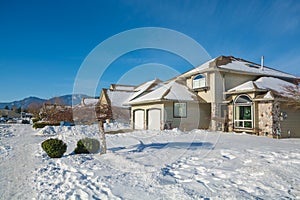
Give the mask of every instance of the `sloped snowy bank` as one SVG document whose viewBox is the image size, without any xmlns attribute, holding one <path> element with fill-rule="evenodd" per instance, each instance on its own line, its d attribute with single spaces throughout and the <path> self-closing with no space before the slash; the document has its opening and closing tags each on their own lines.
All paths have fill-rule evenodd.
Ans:
<svg viewBox="0 0 300 200">
<path fill-rule="evenodd" d="M 84 137 L 98 137 L 98 131 L 97 126 L 49 127 L 39 130 L 33 130 L 30 126 L 24 125 L 0 126 L 0 148 L 10 147 L 7 151 L 0 150 L 1 165 L 0 199 L 49 199 L 286 199 L 300 199 L 300 139 L 292 139 L 277 140 L 269 138 L 241 134 L 212 132 L 201 130 L 182 132 L 178 130 L 156 131 L 139 131 L 111 135 L 107 135 L 108 154 L 104 155 L 93 154 L 89 155 L 76 155 L 72 154 L 78 140 Z M 64 140 L 68 145 L 68 149 L 64 157 L 60 159 L 49 159 L 40 146 L 41 142 L 50 137 L 55 137 Z M 18 178 L 11 178 L 14 172 Z M 25 184 L 29 187 L 19 187 Z"/>
</svg>

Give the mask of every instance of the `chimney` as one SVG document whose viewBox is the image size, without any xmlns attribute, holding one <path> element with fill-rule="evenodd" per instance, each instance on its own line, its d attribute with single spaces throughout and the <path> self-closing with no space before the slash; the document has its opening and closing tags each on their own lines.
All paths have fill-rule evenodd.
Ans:
<svg viewBox="0 0 300 200">
<path fill-rule="evenodd" d="M 261 63 L 260 70 L 263 71 L 264 69 L 264 56 L 262 56 L 261 59 Z"/>
</svg>

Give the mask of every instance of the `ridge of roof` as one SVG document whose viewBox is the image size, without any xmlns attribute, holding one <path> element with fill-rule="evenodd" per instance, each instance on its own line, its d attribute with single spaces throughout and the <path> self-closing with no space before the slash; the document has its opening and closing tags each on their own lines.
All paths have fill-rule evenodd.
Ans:
<svg viewBox="0 0 300 200">
<path fill-rule="evenodd" d="M 175 80 L 167 83 L 162 84 L 161 86 L 154 90 L 140 97 L 130 101 L 129 104 L 143 103 L 151 101 L 166 100 L 190 101 L 194 101 L 197 99 L 197 95 L 192 92 L 184 85 Z"/>
<path fill-rule="evenodd" d="M 197 67 L 186 72 L 181 75 L 177 76 L 180 77 L 185 77 L 193 75 L 197 73 L 201 73 L 207 71 L 218 69 L 234 72 L 244 73 L 248 74 L 269 76 L 293 79 L 300 81 L 300 77 L 295 77 L 297 76 L 270 67 L 264 66 L 261 69 L 261 65 L 244 59 L 235 57 L 233 56 L 228 56 L 222 55 L 220 56 L 212 59 L 202 64 Z"/>
</svg>

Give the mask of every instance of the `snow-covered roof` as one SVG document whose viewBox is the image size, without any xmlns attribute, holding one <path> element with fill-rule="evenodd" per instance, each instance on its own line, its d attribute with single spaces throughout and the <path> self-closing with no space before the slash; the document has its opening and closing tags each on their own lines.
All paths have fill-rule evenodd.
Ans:
<svg viewBox="0 0 300 200">
<path fill-rule="evenodd" d="M 93 98 L 83 98 L 83 104 L 86 105 L 90 106 L 94 106 L 98 103 L 99 99 Z"/>
<path fill-rule="evenodd" d="M 267 67 L 265 67 L 261 68 L 260 65 L 255 64 L 248 62 L 237 60 L 227 63 L 229 64 L 219 66 L 219 68 L 224 69 L 232 70 L 241 72 L 257 74 L 264 75 L 272 76 L 277 77 L 296 78 L 297 78 L 296 76 L 283 72 Z"/>
<path fill-rule="evenodd" d="M 175 81 L 171 81 L 171 82 L 163 84 L 160 87 L 153 91 L 136 99 L 129 102 L 129 104 L 144 103 L 153 101 L 164 100 L 168 100 L 187 101 L 194 101 L 198 99 L 196 95 L 187 88 L 186 86 L 179 83 Z"/>
<path fill-rule="evenodd" d="M 158 79 L 155 79 L 144 83 L 139 86 L 136 87 L 134 91 L 136 92 L 130 97 L 129 101 L 134 99 L 142 94 L 146 92 L 151 88 L 156 86 L 157 84 L 162 83 L 162 81 Z"/>
<path fill-rule="evenodd" d="M 199 66 L 194 68 L 195 69 L 189 70 L 191 71 L 186 72 L 179 76 L 180 77 L 185 77 L 190 76 L 195 74 L 200 73 L 206 70 L 207 69 L 209 69 L 209 63 L 213 61 L 215 59 L 211 59 L 213 60 L 210 60 Z"/>
<path fill-rule="evenodd" d="M 240 85 L 229 90 L 228 90 L 229 92 L 236 91 L 243 91 L 256 89 L 256 87 L 253 81 L 249 81 L 247 82 L 246 82 Z"/>
<path fill-rule="evenodd" d="M 127 107 L 128 101 L 128 100 L 134 93 L 135 92 L 123 91 L 111 90 L 107 90 L 107 95 L 109 98 L 111 102 L 111 106 L 122 107 Z"/>
<path fill-rule="evenodd" d="M 121 87 L 121 85 L 112 84 L 110 89 L 104 90 L 103 90 L 106 94 L 110 101 L 112 106 L 125 108 L 129 107 L 129 101 L 130 101 L 140 96 L 141 95 L 153 90 L 158 84 L 162 82 L 162 81 L 158 79 L 154 79 L 154 80 L 149 81 L 142 84 L 134 88 L 134 90 L 122 90 L 127 88 L 126 84 L 124 88 Z"/>
<path fill-rule="evenodd" d="M 268 91 L 267 93 L 261 95 L 257 95 L 255 98 L 255 100 L 263 100 L 261 99 L 266 100 L 274 100 L 274 94 L 273 96 L 272 91 Z"/>
<path fill-rule="evenodd" d="M 295 86 L 295 85 L 291 83 L 277 78 L 271 77 L 262 77 L 254 81 L 249 81 L 243 84 L 228 90 L 228 92 L 243 92 L 251 90 L 259 89 L 264 90 L 270 90 L 275 91 L 279 93 L 283 93 L 285 91 L 284 88 L 286 86 Z"/>
<path fill-rule="evenodd" d="M 265 66 L 261 67 L 261 65 L 242 59 L 233 57 L 234 56 L 220 56 L 218 57 L 208 61 L 205 63 L 181 75 L 185 77 L 204 72 L 214 68 L 214 67 L 220 69 L 226 70 L 230 70 L 232 72 L 236 72 L 249 74 L 258 75 L 269 76 L 285 78 L 298 79 L 299 77 L 274 69 Z"/>
<path fill-rule="evenodd" d="M 115 90 L 128 91 L 132 91 L 136 88 L 134 87 L 136 86 L 128 85 L 114 84 L 111 84 L 110 89 Z"/>
</svg>

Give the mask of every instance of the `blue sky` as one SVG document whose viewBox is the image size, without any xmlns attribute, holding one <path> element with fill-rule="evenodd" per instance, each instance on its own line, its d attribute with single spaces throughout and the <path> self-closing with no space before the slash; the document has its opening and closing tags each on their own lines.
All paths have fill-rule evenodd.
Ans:
<svg viewBox="0 0 300 200">
<path fill-rule="evenodd" d="M 98 1 L 58 0 L 30 1 L 0 0 L 0 102 L 12 101 L 30 96 L 45 98 L 72 93 L 74 80 L 78 70 L 86 57 L 99 43 L 116 34 L 130 29 L 142 27 L 161 27 L 175 30 L 187 35 L 200 43 L 213 58 L 222 55 L 231 55 L 255 62 L 260 62 L 260 56 L 265 55 L 265 65 L 300 76 L 300 1 L 283 0 L 279 1 L 202 1 L 198 0 L 190 1 L 183 1 L 171 0 L 167 1 L 139 0 L 128 0 L 120 1 L 116 0 Z M 187 71 L 191 66 L 186 61 L 166 52 L 154 50 L 140 50 L 122 56 L 109 67 L 100 81 L 98 88 L 107 87 L 109 83 L 117 82 L 122 79 L 126 83 L 126 78 L 122 77 L 126 71 L 136 66 L 151 63 L 159 63 L 163 65 L 170 66 L 180 73 Z M 170 72 L 166 73 L 148 73 L 148 76 L 138 76 L 131 82 L 135 84 L 150 79 L 153 74 L 158 75 L 152 78 L 169 78 L 177 73 Z M 136 74 L 143 72 L 137 70 Z"/>
</svg>

